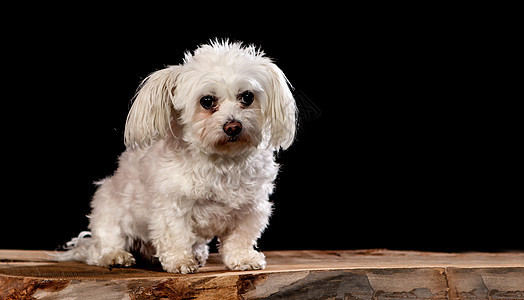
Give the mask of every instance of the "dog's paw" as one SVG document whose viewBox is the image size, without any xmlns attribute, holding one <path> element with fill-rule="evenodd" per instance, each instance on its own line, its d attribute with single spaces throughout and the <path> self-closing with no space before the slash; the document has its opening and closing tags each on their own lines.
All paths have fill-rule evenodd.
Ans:
<svg viewBox="0 0 524 300">
<path fill-rule="evenodd" d="M 264 254 L 260 252 L 253 250 L 243 250 L 239 251 L 233 251 L 224 256 L 224 262 L 227 268 L 231 270 L 247 271 L 248 270 L 258 270 L 265 269 L 266 263 Z"/>
<path fill-rule="evenodd" d="M 170 257 L 166 258 L 160 259 L 162 267 L 166 272 L 171 273 L 187 274 L 194 273 L 198 271 L 199 265 L 197 261 L 192 257 Z"/>
<path fill-rule="evenodd" d="M 199 266 L 202 267 L 204 266 L 208 258 L 209 254 L 209 248 L 207 244 L 198 244 L 193 246 L 193 254 Z"/>
<path fill-rule="evenodd" d="M 100 266 L 111 267 L 129 267 L 135 264 L 136 262 L 132 254 L 123 250 L 114 250 L 110 252 L 103 255 L 100 260 L 99 263 Z"/>
</svg>

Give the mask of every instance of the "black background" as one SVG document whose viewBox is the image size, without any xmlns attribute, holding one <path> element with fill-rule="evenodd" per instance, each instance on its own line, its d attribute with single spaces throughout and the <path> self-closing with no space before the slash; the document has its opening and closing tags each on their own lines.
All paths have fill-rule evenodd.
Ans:
<svg viewBox="0 0 524 300">
<path fill-rule="evenodd" d="M 87 228 L 90 199 L 94 191 L 93 182 L 113 174 L 119 153 L 124 150 L 123 137 L 125 118 L 137 86 L 149 73 L 169 65 L 182 63 L 183 52 L 216 37 L 243 41 L 261 46 L 285 73 L 292 84 L 301 110 L 297 140 L 290 149 L 277 155 L 282 167 L 273 196 L 274 214 L 258 246 L 263 250 L 302 249 L 347 249 L 380 248 L 443 251 L 490 251 L 524 249 L 522 234 L 522 136 L 514 109 L 506 100 L 517 100 L 511 93 L 518 82 L 509 74 L 511 62 L 501 39 L 490 31 L 489 20 L 464 20 L 446 12 L 390 13 L 388 9 L 359 11 L 348 9 L 351 13 L 303 15 L 298 10 L 285 13 L 275 7 L 257 16 L 253 11 L 238 15 L 199 14 L 191 18 L 192 9 L 173 14 L 157 12 L 161 17 L 145 20 L 140 14 L 126 16 L 113 23 L 113 15 L 90 14 L 83 16 L 72 13 L 65 17 L 31 16 L 16 23 L 6 38 L 3 66 L 5 95 L 2 100 L 3 161 L 2 200 L 0 208 L 0 249 L 54 249 Z M 230 25 L 221 24 L 222 19 L 231 19 Z M 180 14 L 189 14 L 189 19 L 179 19 Z"/>
</svg>

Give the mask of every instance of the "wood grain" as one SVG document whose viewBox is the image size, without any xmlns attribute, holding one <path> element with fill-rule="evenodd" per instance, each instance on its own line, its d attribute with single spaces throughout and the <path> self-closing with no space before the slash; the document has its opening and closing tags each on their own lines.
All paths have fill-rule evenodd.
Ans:
<svg viewBox="0 0 524 300">
<path fill-rule="evenodd" d="M 0 299 L 236 299 L 453 299 L 524 299 L 524 253 L 436 253 L 373 249 L 349 251 L 285 251 L 265 252 L 268 264 L 266 270 L 240 272 L 225 270 L 218 254 L 211 254 L 207 264 L 196 274 L 180 275 L 163 272 L 160 266 L 140 266 L 132 268 L 110 269 L 73 262 L 55 262 L 52 255 L 43 251 L 0 250 Z"/>
</svg>

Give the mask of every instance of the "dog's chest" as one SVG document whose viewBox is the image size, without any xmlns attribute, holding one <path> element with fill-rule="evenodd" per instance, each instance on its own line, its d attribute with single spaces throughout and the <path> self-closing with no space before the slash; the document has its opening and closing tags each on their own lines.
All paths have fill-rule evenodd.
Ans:
<svg viewBox="0 0 524 300">
<path fill-rule="evenodd" d="M 196 200 L 210 200 L 210 203 L 217 203 L 228 204 L 234 206 L 242 205 L 246 201 L 253 199 L 259 194 L 263 185 L 271 184 L 274 179 L 269 177 L 265 178 L 260 174 L 261 170 L 254 167 L 247 167 L 243 168 L 235 167 L 230 168 L 215 168 L 203 173 L 197 174 L 191 179 L 193 181 L 191 185 Z"/>
<path fill-rule="evenodd" d="M 172 210 L 175 215 L 187 217 L 194 229 L 200 236 L 208 238 L 226 231 L 239 219 L 266 205 L 260 204 L 267 201 L 273 189 L 273 184 L 278 172 L 278 166 L 275 162 L 271 151 L 260 151 L 262 152 L 243 160 L 232 160 L 221 163 L 212 162 L 204 157 L 197 158 L 191 155 L 181 155 L 171 159 L 163 160 L 162 163 L 146 164 L 150 173 L 143 173 L 141 180 L 146 186 L 155 187 L 149 189 L 150 195 L 159 195 L 152 200 L 152 208 L 167 211 Z"/>
<path fill-rule="evenodd" d="M 254 198 L 267 197 L 272 190 L 274 181 L 278 172 L 278 166 L 274 161 L 272 155 L 260 155 L 259 156 L 247 161 L 210 164 L 205 162 L 196 162 L 188 167 L 183 174 L 182 178 L 179 178 L 184 194 L 195 201 L 202 200 L 211 200 L 211 203 L 220 203 L 237 208 L 247 202 L 251 202 Z"/>
<path fill-rule="evenodd" d="M 270 194 L 273 188 L 273 181 L 277 171 L 276 168 L 272 175 L 266 174 L 260 174 L 264 171 L 253 167 L 254 168 L 237 169 L 233 168 L 229 169 L 218 169 L 208 172 L 207 176 L 200 174 L 193 183 L 193 192 L 191 197 L 193 198 L 193 205 L 190 213 L 195 232 L 204 237 L 209 238 L 215 235 L 219 235 L 228 230 L 228 226 L 235 224 L 235 220 L 241 218 L 255 209 L 261 201 L 267 201 Z"/>
</svg>

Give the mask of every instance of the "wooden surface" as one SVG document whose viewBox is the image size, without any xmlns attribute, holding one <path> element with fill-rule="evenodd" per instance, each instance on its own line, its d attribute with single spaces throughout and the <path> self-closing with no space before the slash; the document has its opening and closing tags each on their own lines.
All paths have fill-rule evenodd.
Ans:
<svg viewBox="0 0 524 300">
<path fill-rule="evenodd" d="M 207 264 L 198 274 L 180 275 L 163 272 L 159 266 L 145 266 L 133 268 L 110 269 L 73 262 L 54 262 L 52 256 L 43 251 L 0 250 L 0 299 L 243 299 L 460 299 L 524 299 L 524 253 L 438 253 L 380 250 L 330 251 L 289 251 L 265 252 L 268 265 L 265 270 L 240 272 L 225 270 L 218 254 L 211 254 Z"/>
</svg>

